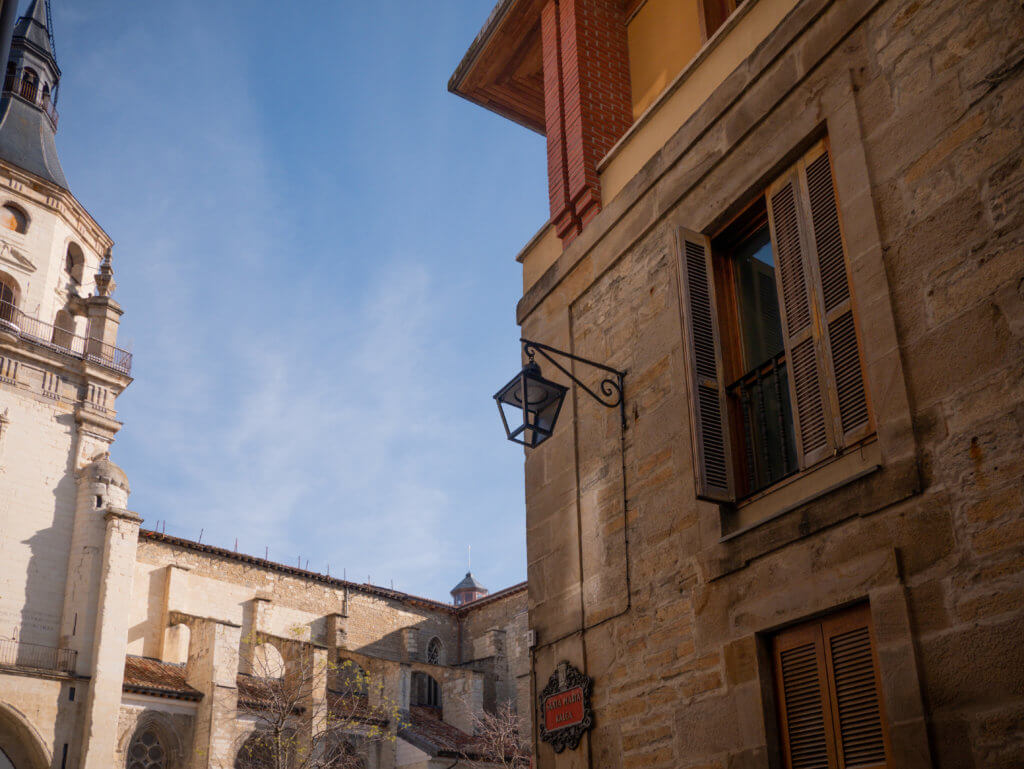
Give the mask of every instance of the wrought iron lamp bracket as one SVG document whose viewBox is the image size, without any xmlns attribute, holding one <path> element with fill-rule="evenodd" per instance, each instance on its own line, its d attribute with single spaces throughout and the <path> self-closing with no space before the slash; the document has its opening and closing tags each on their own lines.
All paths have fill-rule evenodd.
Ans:
<svg viewBox="0 0 1024 769">
<path fill-rule="evenodd" d="M 553 365 L 573 382 L 598 402 L 609 408 L 619 407 L 622 429 L 626 428 L 626 415 L 624 401 L 624 378 L 627 373 L 605 365 L 525 338 L 521 338 L 523 352 L 528 356 L 529 360 L 533 362 L 535 355 L 539 354 Z M 557 360 L 553 356 L 554 355 L 569 359 L 606 372 L 613 376 L 606 376 L 599 384 L 600 394 L 586 385 Z"/>
</svg>

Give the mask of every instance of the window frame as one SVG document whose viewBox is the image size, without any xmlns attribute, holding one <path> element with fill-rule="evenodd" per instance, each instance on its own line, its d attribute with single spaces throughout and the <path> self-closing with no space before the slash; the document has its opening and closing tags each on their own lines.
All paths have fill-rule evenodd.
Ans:
<svg viewBox="0 0 1024 769">
<path fill-rule="evenodd" d="M 791 749 L 791 738 L 788 721 L 792 710 L 787 707 L 783 667 L 783 654 L 813 644 L 822 713 L 822 731 L 830 769 L 839 769 L 844 766 L 842 713 L 837 690 L 836 664 L 831 643 L 832 639 L 866 628 L 868 632 L 868 647 L 874 695 L 877 707 L 878 728 L 885 756 L 885 762 L 865 765 L 865 769 L 887 769 L 894 766 L 892 745 L 878 653 L 878 645 L 869 602 L 861 602 L 787 626 L 774 632 L 766 639 L 771 659 L 771 678 L 775 725 L 782 766 L 786 769 L 792 768 Z M 806 692 L 800 702 L 806 704 Z"/>
<path fill-rule="evenodd" d="M 827 137 L 813 142 L 793 163 L 760 188 L 739 213 L 714 232 L 717 239 L 763 199 L 767 209 L 788 370 L 789 395 L 797 452 L 797 470 L 742 499 L 738 498 L 735 421 L 730 415 L 725 372 L 739 360 L 738 314 L 731 268 L 722 269 L 711 236 L 679 228 L 676 246 L 681 259 L 680 290 L 690 386 L 690 408 L 697 498 L 738 507 L 795 481 L 877 439 L 876 426 L 853 282 L 835 175 L 835 164 Z M 832 340 L 825 338 L 838 318 L 850 315 L 861 389 L 867 421 L 854 430 L 842 430 L 835 365 L 830 355 Z M 819 245 L 825 258 L 831 256 L 829 280 L 844 280 L 845 298 L 826 306 L 818 267 Z M 813 371 L 816 410 L 807 408 L 806 387 L 799 393 L 793 356 L 794 339 L 801 349 L 804 382 Z M 799 431 L 808 414 L 824 424 L 824 443 L 806 451 Z M 817 175 L 815 193 L 808 193 L 808 169 L 823 157 L 831 188 L 823 209 L 822 175 Z M 787 321 L 786 303 L 796 297 L 803 301 L 802 314 L 808 319 L 796 330 Z M 785 222 L 778 221 L 779 191 L 787 188 L 791 209 Z M 832 482 L 786 510 L 835 489 Z M 789 226 L 785 248 L 780 248 L 780 227 Z M 808 345 L 812 348 L 811 369 L 806 369 Z M 838 248 L 842 273 L 838 272 L 834 249 Z M 850 367 L 849 354 L 841 362 Z M 864 476 L 859 470 L 849 480 Z M 782 262 L 789 258 L 788 273 Z"/>
</svg>

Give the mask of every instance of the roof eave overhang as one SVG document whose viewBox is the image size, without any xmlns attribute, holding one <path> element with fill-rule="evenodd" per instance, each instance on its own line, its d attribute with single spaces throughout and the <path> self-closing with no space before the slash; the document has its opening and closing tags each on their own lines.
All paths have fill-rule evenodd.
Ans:
<svg viewBox="0 0 1024 769">
<path fill-rule="evenodd" d="M 543 135 L 545 131 L 542 73 L 539 68 L 541 43 L 539 29 L 542 0 L 499 0 L 449 80 L 448 88 L 450 92 Z"/>
</svg>

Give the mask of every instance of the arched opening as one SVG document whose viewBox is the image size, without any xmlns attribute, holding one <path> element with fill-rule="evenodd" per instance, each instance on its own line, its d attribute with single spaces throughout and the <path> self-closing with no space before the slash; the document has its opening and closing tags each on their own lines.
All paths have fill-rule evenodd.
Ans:
<svg viewBox="0 0 1024 769">
<path fill-rule="evenodd" d="M 435 665 L 443 665 L 443 648 L 440 640 L 436 636 L 429 641 L 427 648 L 427 663 Z"/>
<path fill-rule="evenodd" d="M 27 230 L 28 224 L 28 216 L 21 208 L 11 203 L 6 203 L 0 210 L 0 227 L 24 234 Z"/>
<path fill-rule="evenodd" d="M 340 657 L 335 675 L 334 689 L 341 695 L 354 697 L 367 698 L 369 693 L 369 677 L 365 670 L 355 661 Z"/>
<path fill-rule="evenodd" d="M 129 746 L 127 754 L 127 769 L 168 769 L 168 750 L 160 732 L 154 725 L 147 725 L 138 729 Z"/>
<path fill-rule="evenodd" d="M 85 258 L 84 254 L 80 246 L 75 241 L 68 244 L 65 260 L 65 270 L 68 274 L 73 282 L 77 284 L 81 284 L 84 278 Z"/>
<path fill-rule="evenodd" d="M 285 676 L 285 662 L 279 650 L 270 643 L 262 643 L 255 647 L 253 652 L 252 675 L 259 678 L 280 679 Z"/>
<path fill-rule="evenodd" d="M 20 94 L 22 97 L 34 103 L 37 97 L 39 80 L 38 74 L 31 68 L 26 67 L 23 71 L 21 83 Z"/>
<path fill-rule="evenodd" d="M 17 70 L 15 64 L 12 62 L 7 62 L 5 77 L 3 88 L 4 91 L 12 91 L 15 83 Z"/>
<path fill-rule="evenodd" d="M 42 98 L 43 102 L 50 102 L 50 88 L 48 84 L 44 84 L 42 88 Z"/>
<path fill-rule="evenodd" d="M 293 730 L 287 729 L 276 735 L 268 731 L 258 730 L 251 733 L 242 744 L 236 755 L 234 763 L 234 769 L 265 769 L 280 766 L 288 766 L 292 764 L 297 743 L 296 734 Z"/>
<path fill-rule="evenodd" d="M 5 760 L 16 769 L 50 769 L 51 759 L 47 752 L 39 735 L 23 715 L 14 709 L 0 703 L 0 767 L 4 766 L 3 761 Z"/>
<path fill-rule="evenodd" d="M 0 272 L 0 320 L 7 324 L 16 326 L 17 322 L 17 307 L 20 293 L 16 281 L 5 273 Z"/>
<path fill-rule="evenodd" d="M 54 323 L 51 340 L 53 344 L 64 349 L 71 349 L 74 336 L 74 319 L 68 311 L 62 309 L 57 312 Z"/>
<path fill-rule="evenodd" d="M 440 685 L 433 677 L 417 670 L 412 675 L 412 683 L 410 695 L 410 705 L 433 708 L 438 710 L 442 709 L 442 702 Z"/>
</svg>

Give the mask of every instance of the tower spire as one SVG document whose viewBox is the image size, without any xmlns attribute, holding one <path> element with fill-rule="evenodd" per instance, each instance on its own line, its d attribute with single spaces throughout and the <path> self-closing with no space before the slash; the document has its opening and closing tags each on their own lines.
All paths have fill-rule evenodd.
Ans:
<svg viewBox="0 0 1024 769">
<path fill-rule="evenodd" d="M 68 185 L 59 160 L 55 142 L 58 116 L 55 108 L 61 73 L 55 57 L 49 0 L 32 0 L 23 16 L 18 19 L 14 29 L 0 103 L 0 159 L 67 190 Z"/>
</svg>

